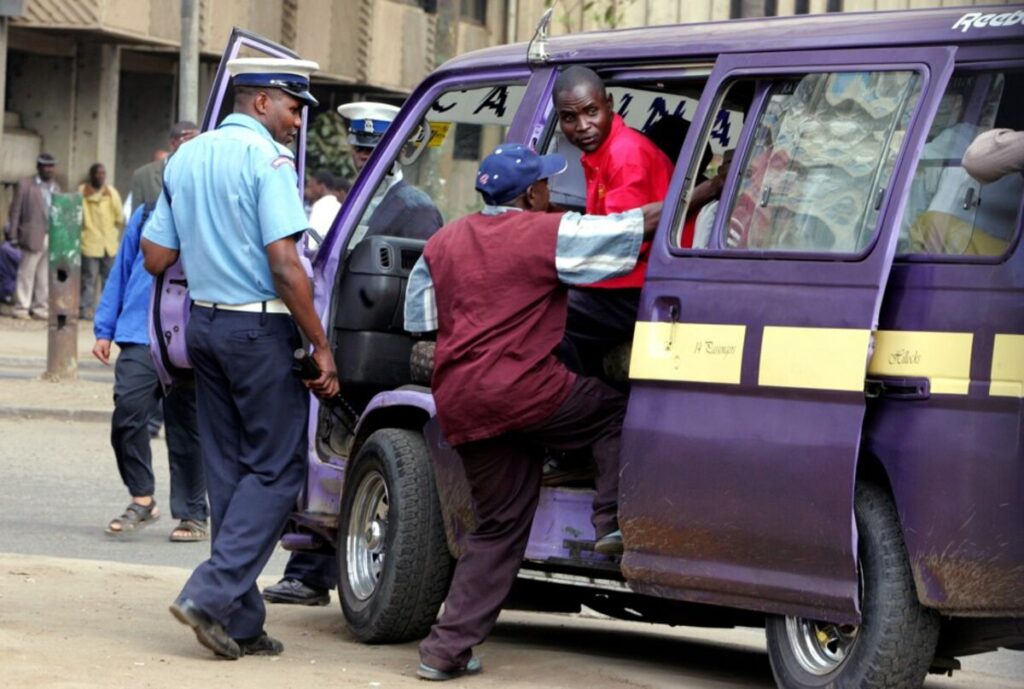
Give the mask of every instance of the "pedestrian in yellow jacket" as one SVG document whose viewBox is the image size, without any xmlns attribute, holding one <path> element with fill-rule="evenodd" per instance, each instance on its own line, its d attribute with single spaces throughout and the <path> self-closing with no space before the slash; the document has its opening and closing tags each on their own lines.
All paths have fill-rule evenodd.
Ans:
<svg viewBox="0 0 1024 689">
<path fill-rule="evenodd" d="M 81 237 L 81 252 L 82 256 L 80 318 L 92 318 L 95 311 L 96 302 L 113 264 L 125 223 L 120 195 L 114 187 L 107 184 L 105 167 L 100 163 L 94 163 L 89 170 L 89 181 L 78 187 L 83 199 L 83 223 Z"/>
</svg>

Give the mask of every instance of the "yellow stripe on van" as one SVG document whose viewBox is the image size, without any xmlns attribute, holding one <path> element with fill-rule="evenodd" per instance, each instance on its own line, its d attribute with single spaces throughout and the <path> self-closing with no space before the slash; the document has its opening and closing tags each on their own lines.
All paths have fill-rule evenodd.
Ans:
<svg viewBox="0 0 1024 689">
<path fill-rule="evenodd" d="M 1024 335 L 996 334 L 993 350 L 989 395 L 994 396 L 1024 398 Z"/>
<path fill-rule="evenodd" d="M 764 386 L 851 391 L 864 390 L 865 366 L 870 335 L 870 330 L 798 327 L 765 326 L 762 340 L 758 384 Z"/>
<path fill-rule="evenodd" d="M 631 379 L 740 384 L 740 379 L 746 325 L 649 322 L 638 321 L 635 327 L 629 374 Z"/>
<path fill-rule="evenodd" d="M 931 393 L 967 395 L 970 382 L 970 370 L 973 342 L 973 333 L 881 330 L 876 333 L 874 354 L 868 366 L 869 374 L 906 377 L 927 377 L 930 381 Z"/>
</svg>

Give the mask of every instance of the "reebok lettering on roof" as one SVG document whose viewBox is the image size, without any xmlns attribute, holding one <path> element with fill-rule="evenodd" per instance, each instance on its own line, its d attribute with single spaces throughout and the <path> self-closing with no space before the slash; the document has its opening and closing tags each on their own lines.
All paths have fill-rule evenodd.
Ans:
<svg viewBox="0 0 1024 689">
<path fill-rule="evenodd" d="M 966 13 L 957 20 L 952 27 L 954 29 L 960 29 L 962 33 L 967 31 L 972 28 L 999 27 L 1008 27 L 1021 23 L 1024 19 L 1024 11 L 1019 10 L 1014 12 L 997 14 L 992 13 L 984 14 L 980 12 L 974 12 Z"/>
</svg>

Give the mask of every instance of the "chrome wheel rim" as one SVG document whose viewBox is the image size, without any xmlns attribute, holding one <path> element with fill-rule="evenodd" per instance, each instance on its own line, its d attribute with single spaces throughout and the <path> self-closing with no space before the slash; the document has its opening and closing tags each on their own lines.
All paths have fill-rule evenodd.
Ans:
<svg viewBox="0 0 1024 689">
<path fill-rule="evenodd" d="M 373 470 L 364 476 L 356 490 L 346 539 L 347 575 L 352 593 L 360 600 L 365 601 L 373 595 L 379 582 L 386 554 L 386 542 L 389 499 L 386 481 L 379 471 Z"/>
<path fill-rule="evenodd" d="M 834 672 L 845 662 L 857 640 L 859 628 L 857 625 L 842 625 L 816 621 L 793 617 L 786 617 L 786 630 L 790 646 L 793 650 L 795 658 L 803 670 L 815 676 L 823 676 Z"/>
</svg>

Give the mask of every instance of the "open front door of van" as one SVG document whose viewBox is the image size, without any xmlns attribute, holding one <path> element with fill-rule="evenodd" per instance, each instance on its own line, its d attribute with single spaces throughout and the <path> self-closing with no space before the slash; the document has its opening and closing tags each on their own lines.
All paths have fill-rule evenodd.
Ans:
<svg viewBox="0 0 1024 689">
<path fill-rule="evenodd" d="M 667 205 L 653 248 L 631 354 L 631 393 L 623 443 L 620 516 L 626 547 L 622 568 L 632 588 L 644 593 L 837 622 L 859 622 L 857 542 L 853 500 L 865 406 L 865 374 L 884 290 L 895 251 L 899 221 L 916 161 L 952 67 L 953 48 L 908 49 L 726 55 L 717 61 L 686 139 L 669 198 L 691 194 L 699 153 L 711 138 L 735 153 L 717 209 L 709 206 L 702 221 L 712 227 L 693 248 L 684 229 L 695 210 Z"/>
<path fill-rule="evenodd" d="M 191 365 L 188 358 L 185 337 L 191 304 L 186 276 L 179 260 L 155 280 L 149 326 L 151 354 L 159 377 L 164 386 L 169 386 L 191 375 Z M 214 129 L 232 110 L 232 102 L 229 96 L 230 78 L 226 63 L 237 57 L 271 57 L 294 58 L 298 55 L 285 47 L 257 35 L 234 27 L 210 90 L 200 130 L 204 132 Z M 297 139 L 296 159 L 299 183 L 297 191 L 301 196 L 304 177 L 303 167 L 305 155 L 308 108 L 304 107 L 302 128 Z"/>
</svg>

